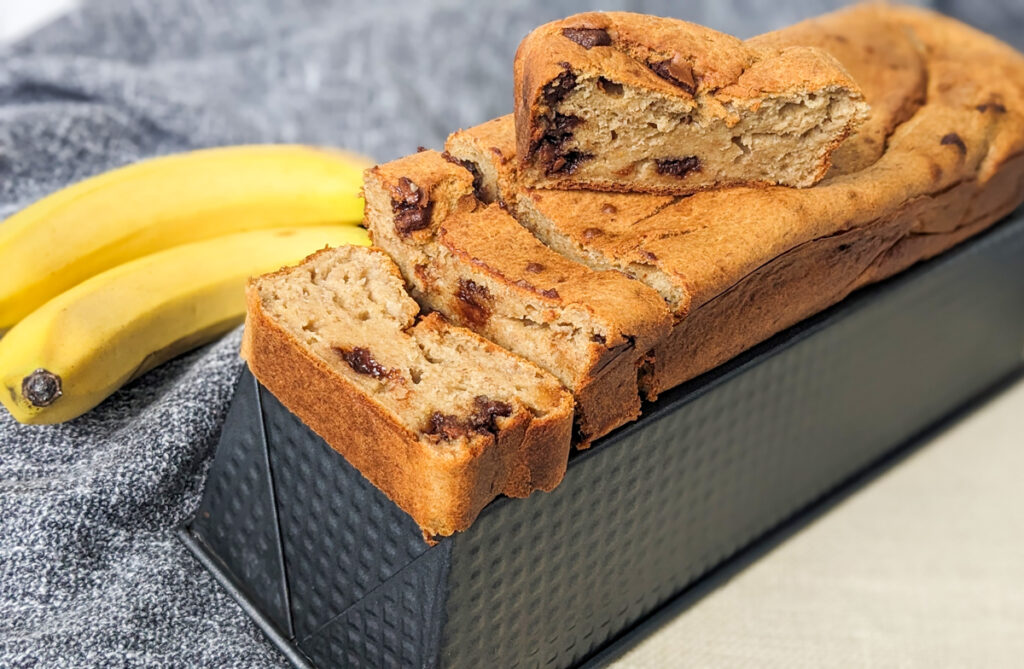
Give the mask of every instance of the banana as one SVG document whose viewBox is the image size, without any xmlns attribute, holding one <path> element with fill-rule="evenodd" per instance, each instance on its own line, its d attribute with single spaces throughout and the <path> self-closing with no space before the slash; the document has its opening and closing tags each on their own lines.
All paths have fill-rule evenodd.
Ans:
<svg viewBox="0 0 1024 669">
<path fill-rule="evenodd" d="M 293 145 L 256 145 L 208 149 L 153 159 L 101 174 L 46 197 L 0 223 L 0 335 L 46 301 L 94 275 L 128 261 L 180 244 L 248 230 L 288 226 L 357 224 L 362 220 L 363 201 L 360 195 L 363 169 L 369 165 L 366 159 L 340 151 Z"/>
<path fill-rule="evenodd" d="M 98 274 L 46 303 L 14 326 L 0 341 L 0 401 L 21 423 L 46 424 L 67 421 L 93 408 L 124 384 L 174 356 L 213 339 L 240 323 L 245 313 L 244 286 L 248 278 L 295 263 L 325 245 L 370 244 L 365 229 L 353 226 L 324 226 L 251 231 L 182 245 L 140 258 Z"/>
</svg>

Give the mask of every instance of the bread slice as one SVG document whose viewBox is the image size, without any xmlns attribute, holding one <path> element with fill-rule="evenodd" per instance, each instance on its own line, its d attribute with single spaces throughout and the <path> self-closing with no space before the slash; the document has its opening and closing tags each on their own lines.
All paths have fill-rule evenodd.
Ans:
<svg viewBox="0 0 1024 669">
<path fill-rule="evenodd" d="M 407 294 L 400 272 L 383 251 L 363 247 L 345 246 L 316 253 L 299 265 L 251 280 L 247 290 L 248 308 L 242 353 L 258 380 L 419 524 L 428 540 L 468 528 L 484 506 L 499 494 L 525 498 L 534 490 L 553 490 L 564 475 L 571 441 L 572 398 L 552 375 L 463 328 L 451 325 L 436 313 L 420 317 L 418 304 Z"/>
<path fill-rule="evenodd" d="M 687 197 L 576 190 L 542 190 L 520 184 L 500 186 L 520 221 L 548 246 L 593 268 L 614 268 L 640 279 L 659 292 L 673 310 L 673 331 L 656 348 L 653 362 L 645 368 L 640 386 L 649 398 L 709 370 L 776 333 L 841 300 L 856 288 L 886 277 L 945 250 L 1008 214 L 1024 196 L 1024 60 L 1020 54 L 989 36 L 932 12 L 879 5 L 861 5 L 773 33 L 771 41 L 799 44 L 803 38 L 834 45 L 846 68 L 860 73 L 874 112 L 868 124 L 844 144 L 844 161 L 829 178 L 811 188 L 737 187 L 700 192 Z M 511 123 L 498 118 L 484 135 L 473 128 L 456 134 L 447 149 L 456 159 L 487 159 L 492 151 L 463 152 L 475 144 L 501 147 L 504 160 L 515 136 Z M 480 174 L 501 173 L 482 164 Z M 495 138 L 497 127 L 506 138 Z"/>
<path fill-rule="evenodd" d="M 536 187 L 681 194 L 728 185 L 775 184 L 806 187 L 818 182 L 829 169 L 830 155 L 868 114 L 859 87 L 835 58 L 818 48 L 801 46 L 777 48 L 766 42 L 752 44 L 685 21 L 620 12 L 578 14 L 540 27 L 523 39 L 515 58 L 515 122 L 523 183 Z"/>
<path fill-rule="evenodd" d="M 392 255 L 420 303 L 549 370 L 574 394 L 580 446 L 639 416 L 638 367 L 649 359 L 649 351 L 670 329 L 668 309 L 654 290 L 617 272 L 595 271 L 571 261 L 543 245 L 496 204 L 485 206 L 474 197 L 474 175 L 457 161 L 447 160 L 435 151 L 424 151 L 368 170 L 365 177 L 366 219 L 374 243 Z"/>
</svg>

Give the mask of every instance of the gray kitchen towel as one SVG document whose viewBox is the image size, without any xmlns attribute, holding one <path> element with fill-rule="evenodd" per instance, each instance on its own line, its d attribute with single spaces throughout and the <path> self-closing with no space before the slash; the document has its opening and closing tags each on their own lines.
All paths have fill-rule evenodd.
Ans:
<svg viewBox="0 0 1024 669">
<path fill-rule="evenodd" d="M 495 4 L 466 1 L 346 3 L 327 0 L 251 0 L 243 3 L 206 0 L 90 2 L 21 42 L 0 47 L 0 218 L 70 182 L 150 156 L 205 146 L 254 142 L 303 142 L 345 146 L 384 160 L 413 151 L 418 144 L 439 148 L 448 132 L 508 112 L 511 106 L 511 59 L 518 41 L 535 24 L 592 7 L 585 3 L 520 0 Z M 0 410 L 0 667 L 283 666 L 285 661 L 176 540 L 171 531 L 194 511 L 240 366 L 237 331 L 224 340 L 173 361 L 138 380 L 80 419 L 54 427 L 23 427 Z M 601 9 L 630 9 L 690 19 L 743 36 L 781 26 L 842 3 L 753 0 L 682 2 L 638 0 L 600 3 Z M 1021 12 L 1018 2 L 969 3 L 965 0 L 949 6 L 973 10 L 979 25 L 1020 41 Z"/>
</svg>

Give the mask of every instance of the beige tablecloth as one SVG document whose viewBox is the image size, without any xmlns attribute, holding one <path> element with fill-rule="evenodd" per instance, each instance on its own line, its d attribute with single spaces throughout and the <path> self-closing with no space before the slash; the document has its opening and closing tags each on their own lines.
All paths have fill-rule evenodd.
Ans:
<svg viewBox="0 0 1024 669">
<path fill-rule="evenodd" d="M 802 529 L 687 610 L 681 612 L 614 662 L 618 669 L 677 667 L 783 667 L 787 669 L 841 667 L 1024 667 L 1024 380 L 1019 381 L 927 442 L 909 456 Z"/>
</svg>

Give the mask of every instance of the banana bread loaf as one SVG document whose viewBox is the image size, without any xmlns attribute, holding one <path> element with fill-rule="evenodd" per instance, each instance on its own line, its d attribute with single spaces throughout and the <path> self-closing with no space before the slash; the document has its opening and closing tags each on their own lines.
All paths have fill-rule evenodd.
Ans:
<svg viewBox="0 0 1024 669">
<path fill-rule="evenodd" d="M 639 416 L 638 367 L 649 360 L 650 349 L 667 335 L 671 322 L 667 307 L 654 290 L 615 271 L 594 271 L 547 248 L 497 205 L 484 206 L 474 195 L 474 175 L 459 163 L 432 151 L 424 151 L 368 170 L 365 177 L 366 219 L 373 241 L 395 259 L 416 297 L 426 308 L 435 310 L 533 362 L 555 375 L 575 396 L 580 446 Z"/>
<path fill-rule="evenodd" d="M 858 86 L 834 57 L 811 46 L 780 46 L 767 41 L 749 43 L 685 21 L 621 12 L 591 12 L 548 23 L 533 31 L 521 42 L 514 63 L 516 136 L 523 184 L 538 187 L 677 194 L 736 184 L 777 184 L 806 187 L 820 180 L 829 169 L 831 153 L 868 113 Z"/>
<path fill-rule="evenodd" d="M 858 79 L 873 110 L 870 120 L 840 148 L 830 178 L 809 189 L 739 187 L 700 192 L 689 197 L 530 189 L 523 177 L 514 186 L 495 184 L 505 202 L 513 201 L 518 220 L 550 247 L 593 268 L 617 268 L 655 288 L 671 307 L 675 321 L 672 333 L 659 346 L 641 381 L 648 398 L 712 368 L 753 345 L 842 299 L 856 288 L 884 278 L 943 251 L 987 227 L 1016 208 L 1024 196 L 1024 58 L 1008 46 L 961 23 L 924 10 L 863 4 L 751 40 L 783 47 L 808 42 L 829 48 Z M 505 162 L 513 142 L 510 122 L 498 119 L 488 131 L 487 144 L 498 147 Z M 447 148 L 459 160 L 484 160 L 496 152 L 465 152 L 477 131 L 471 128 Z M 483 166 L 481 174 L 501 173 L 500 165 Z M 506 134 L 503 140 L 495 138 L 496 127 Z"/>
<path fill-rule="evenodd" d="M 252 280 L 247 289 L 248 308 L 242 354 L 256 378 L 419 524 L 428 540 L 467 528 L 487 502 L 500 494 L 524 498 L 535 490 L 552 490 L 564 476 L 571 439 L 572 399 L 554 377 L 527 361 L 432 313 L 420 318 L 418 304 L 408 295 L 397 267 L 382 250 L 345 246 L 317 253 L 299 265 Z"/>
</svg>

